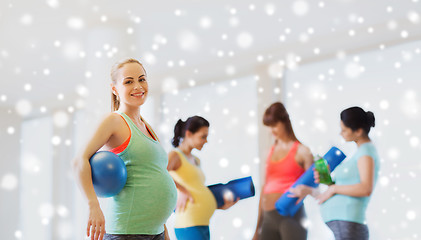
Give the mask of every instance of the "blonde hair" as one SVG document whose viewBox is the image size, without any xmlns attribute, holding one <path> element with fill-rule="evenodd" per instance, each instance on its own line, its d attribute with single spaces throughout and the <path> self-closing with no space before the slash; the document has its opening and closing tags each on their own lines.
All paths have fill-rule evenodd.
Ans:
<svg viewBox="0 0 421 240">
<path fill-rule="evenodd" d="M 143 65 L 137 60 L 132 58 L 125 58 L 127 59 L 123 59 L 115 63 L 111 69 L 111 80 L 114 85 L 117 83 L 116 74 L 117 76 L 117 71 L 121 68 L 126 64 L 131 63 L 136 63 L 138 64 L 144 69 Z M 114 111 L 118 110 L 120 105 L 120 101 L 115 94 L 111 90 L 111 110 Z"/>
</svg>

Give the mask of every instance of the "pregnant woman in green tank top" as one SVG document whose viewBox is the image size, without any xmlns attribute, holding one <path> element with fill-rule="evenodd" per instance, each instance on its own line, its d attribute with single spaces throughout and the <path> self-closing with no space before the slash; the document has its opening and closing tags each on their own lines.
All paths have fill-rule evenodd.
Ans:
<svg viewBox="0 0 421 240">
<path fill-rule="evenodd" d="M 140 115 L 140 108 L 145 102 L 148 92 L 147 75 L 141 63 L 134 59 L 125 59 L 114 66 L 111 71 L 112 113 L 108 114 L 95 131 L 93 135 L 73 162 L 73 168 L 80 188 L 87 201 L 89 208 L 89 217 L 87 225 L 87 235 L 93 240 L 124 240 L 128 239 L 147 240 L 160 240 L 169 239 L 165 223 L 176 206 L 177 194 L 174 182 L 166 169 L 168 162 L 167 155 L 152 129 Z M 109 206 L 104 216 L 93 187 L 89 158 L 101 148 L 116 153 L 125 163 L 127 170 L 127 182 L 122 191 L 111 199 Z"/>
</svg>

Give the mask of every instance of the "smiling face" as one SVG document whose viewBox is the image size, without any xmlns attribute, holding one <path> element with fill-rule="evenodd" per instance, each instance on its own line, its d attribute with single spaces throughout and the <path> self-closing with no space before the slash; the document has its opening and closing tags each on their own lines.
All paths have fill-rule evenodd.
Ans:
<svg viewBox="0 0 421 240">
<path fill-rule="evenodd" d="M 137 107 L 142 105 L 145 101 L 147 96 L 148 90 L 148 85 L 145 71 L 141 65 L 137 63 L 126 63 L 120 68 L 116 72 L 115 79 L 115 83 L 112 83 L 111 85 L 113 93 L 119 98 L 120 102 L 120 106 L 123 104 L 130 106 Z"/>
</svg>

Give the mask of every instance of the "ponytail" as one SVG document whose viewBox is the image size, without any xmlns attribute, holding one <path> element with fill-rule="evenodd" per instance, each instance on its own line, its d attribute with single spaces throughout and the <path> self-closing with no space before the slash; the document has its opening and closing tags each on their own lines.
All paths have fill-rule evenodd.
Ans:
<svg viewBox="0 0 421 240">
<path fill-rule="evenodd" d="M 189 117 L 184 123 L 180 118 L 177 122 L 174 128 L 174 136 L 172 140 L 172 144 L 174 147 L 178 147 L 181 141 L 185 136 L 185 131 L 189 131 L 192 133 L 196 133 L 200 128 L 205 127 L 209 127 L 210 125 L 208 121 L 204 118 L 199 116 L 191 116 L 193 117 Z"/>
<path fill-rule="evenodd" d="M 179 119 L 176 124 L 174 128 L 174 136 L 172 140 L 172 144 L 174 147 L 178 147 L 180 143 L 181 139 L 181 138 L 185 137 L 183 135 L 183 130 L 185 123 L 180 119 Z"/>
<path fill-rule="evenodd" d="M 350 128 L 354 131 L 355 131 L 361 128 L 367 135 L 370 131 L 371 127 L 375 127 L 375 119 L 374 114 L 370 111 L 365 112 L 362 108 L 358 107 L 352 107 L 342 111 L 340 115 L 342 121 L 344 125 Z"/>
<path fill-rule="evenodd" d="M 369 111 L 366 112 L 367 116 L 367 123 L 369 127 L 375 127 L 375 118 L 373 112 Z"/>
</svg>

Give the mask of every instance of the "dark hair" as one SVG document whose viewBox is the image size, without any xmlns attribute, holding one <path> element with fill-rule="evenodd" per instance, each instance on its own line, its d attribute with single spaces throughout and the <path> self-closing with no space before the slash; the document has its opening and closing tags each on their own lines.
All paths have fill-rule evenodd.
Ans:
<svg viewBox="0 0 421 240">
<path fill-rule="evenodd" d="M 266 110 L 263 117 L 263 124 L 266 126 L 273 126 L 275 125 L 279 122 L 281 122 L 285 125 L 285 129 L 287 133 L 293 140 L 297 140 L 297 139 L 293 130 L 289 116 L 289 115 L 284 105 L 280 102 L 276 102 L 272 104 L 266 109 Z"/>
<path fill-rule="evenodd" d="M 180 118 L 177 122 L 174 128 L 174 136 L 172 140 L 172 144 L 174 147 L 178 147 L 180 143 L 180 140 L 185 137 L 185 132 L 188 131 L 195 133 L 200 129 L 203 127 L 209 127 L 210 125 L 208 121 L 204 118 L 199 116 L 191 116 L 193 117 L 189 117 L 184 123 Z"/>
<path fill-rule="evenodd" d="M 367 135 L 370 131 L 370 128 L 375 126 L 375 119 L 374 114 L 370 111 L 365 112 L 362 108 L 358 107 L 351 107 L 342 111 L 340 115 L 341 120 L 345 126 L 350 128 L 354 131 L 358 130 L 358 129 L 362 128 Z"/>
</svg>

